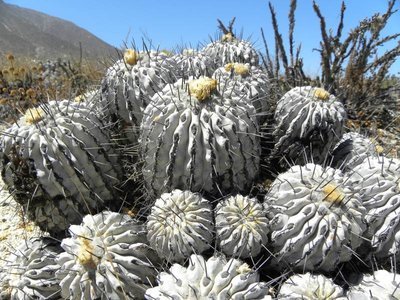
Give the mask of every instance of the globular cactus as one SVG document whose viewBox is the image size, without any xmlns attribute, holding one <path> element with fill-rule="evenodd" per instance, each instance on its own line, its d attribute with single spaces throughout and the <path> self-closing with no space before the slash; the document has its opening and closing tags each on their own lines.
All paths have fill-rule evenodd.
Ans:
<svg viewBox="0 0 400 300">
<path fill-rule="evenodd" d="M 364 274 L 361 282 L 357 285 L 350 287 L 346 299 L 353 300 L 371 300 L 384 299 L 391 300 L 400 299 L 400 278 L 399 274 L 394 273 L 383 270 L 374 271 L 373 274 Z"/>
<path fill-rule="evenodd" d="M 158 252 L 159 256 L 173 262 L 182 261 L 187 258 L 194 252 L 199 254 L 210 248 L 214 235 L 214 221 L 211 203 L 205 199 L 198 193 L 193 193 L 189 191 L 174 190 L 170 193 L 164 193 L 156 201 L 152 207 L 151 212 L 147 218 L 147 235 L 150 245 Z"/>
<path fill-rule="evenodd" d="M 6 263 L 2 268 L 0 275 L 0 298 L 5 299 L 20 300 L 24 299 L 28 300 L 33 299 L 60 299 L 60 294 L 59 281 L 55 278 L 55 274 L 59 267 L 56 261 L 56 257 L 62 250 L 58 243 L 53 239 L 46 237 L 34 238 L 22 242 L 20 246 L 16 249 L 5 259 Z"/>
<path fill-rule="evenodd" d="M 125 143 L 137 143 L 138 131 L 143 115 L 143 111 L 154 94 L 162 90 L 167 83 L 171 83 L 175 81 L 174 74 L 177 70 L 175 61 L 164 52 L 150 51 L 139 52 L 132 49 L 125 50 L 123 59 L 118 60 L 115 64 L 108 69 L 102 81 L 101 94 L 98 106 L 100 112 L 117 133 L 122 134 L 121 139 L 126 139 Z"/>
<path fill-rule="evenodd" d="M 28 213 L 28 217 L 34 221 L 44 230 L 48 231 L 52 234 L 62 234 L 71 223 L 80 223 L 83 213 L 96 212 L 106 206 L 120 206 L 116 186 L 120 183 L 121 173 L 117 156 L 114 151 L 108 134 L 104 129 L 101 120 L 83 103 L 77 103 L 66 100 L 62 101 L 51 101 L 36 108 L 28 110 L 22 118 L 5 132 L 0 142 L 0 162 L 2 178 L 12 194 Z"/>
<path fill-rule="evenodd" d="M 205 46 L 202 50 L 203 53 L 211 58 L 214 64 L 218 67 L 224 66 L 228 63 L 248 63 L 251 65 L 259 65 L 259 56 L 256 50 L 253 46 L 251 42 L 243 40 L 237 37 L 236 36 L 233 31 L 233 26 L 235 19 L 233 17 L 227 29 L 224 25 L 220 20 L 218 20 L 220 29 L 222 33 L 220 40 L 216 40 Z"/>
<path fill-rule="evenodd" d="M 181 53 L 177 54 L 172 57 L 175 61 L 177 65 L 177 70 L 175 74 L 177 78 L 189 79 L 191 77 L 197 78 L 203 76 L 211 76 L 215 68 L 212 61 L 210 57 L 199 51 L 192 49 L 184 49 Z"/>
<path fill-rule="evenodd" d="M 159 264 L 159 259 L 155 252 L 147 243 L 145 226 L 138 221 L 126 215 L 107 211 L 98 214 L 85 216 L 81 225 L 71 225 L 69 229 L 72 238 L 63 239 L 61 245 L 65 252 L 61 253 L 57 258 L 60 269 L 56 274 L 60 284 L 61 296 L 66 299 L 142 299 L 145 292 L 154 282 L 156 274 L 155 266 Z"/>
<path fill-rule="evenodd" d="M 262 205 L 254 198 L 240 195 L 236 195 L 223 200 L 219 202 L 215 209 L 216 237 L 217 241 L 217 245 L 223 253 L 229 256 L 233 256 L 242 258 L 255 257 L 262 251 L 263 247 L 268 242 L 269 222 L 265 215 L 265 211 Z"/>
<path fill-rule="evenodd" d="M 372 254 L 378 259 L 384 260 L 392 256 L 397 259 L 400 249 L 400 221 L 399 217 L 400 211 L 400 159 L 383 157 L 368 157 L 360 164 L 350 171 L 347 180 L 348 184 L 352 186 L 355 191 L 360 194 L 363 204 L 367 211 L 365 216 L 365 220 L 368 226 L 368 230 L 364 236 L 369 241 L 372 248 Z"/>
<path fill-rule="evenodd" d="M 271 157 L 280 159 L 284 158 L 283 164 L 287 161 L 297 164 L 303 164 L 310 162 L 321 164 L 327 159 L 329 149 L 338 142 L 342 135 L 344 122 L 346 118 L 346 113 L 343 104 L 337 100 L 335 96 L 322 89 L 309 86 L 303 86 L 301 87 L 296 87 L 287 92 L 277 103 L 275 114 L 275 127 L 273 133 L 275 141 L 274 149 L 272 150 Z"/>
<path fill-rule="evenodd" d="M 345 171 L 351 171 L 355 167 L 361 163 L 368 157 L 377 156 L 383 152 L 383 148 L 376 142 L 371 139 L 356 132 L 349 132 L 344 134 L 341 139 L 334 147 L 331 155 L 332 157 L 330 165 L 335 168 L 339 168 Z"/>
<path fill-rule="evenodd" d="M 256 108 L 257 118 L 261 124 L 268 113 L 271 114 L 271 104 L 269 100 L 269 96 L 272 88 L 272 84 L 268 78 L 266 72 L 257 66 L 251 66 L 250 64 L 236 63 L 229 63 L 224 66 L 217 69 L 214 73 L 212 77 L 217 79 L 220 83 L 220 89 L 229 91 L 233 89 L 244 94 L 243 96 L 244 100 L 248 101 Z"/>
<path fill-rule="evenodd" d="M 337 300 L 335 299 L 346 300 L 347 298 L 344 289 L 333 282 L 333 280 L 322 275 L 314 275 L 310 273 L 303 274 L 296 274 L 291 276 L 281 285 L 278 293 L 276 299 L 289 299 L 296 300 L 294 299 L 311 300 Z"/>
<path fill-rule="evenodd" d="M 264 282 L 260 282 L 258 273 L 250 268 L 248 264 L 236 259 L 227 260 L 223 255 L 215 255 L 207 260 L 203 256 L 197 255 L 192 255 L 189 260 L 189 265 L 187 268 L 178 264 L 174 264 L 169 270 L 169 272 L 162 272 L 157 276 L 158 285 L 147 290 L 145 295 L 146 299 L 158 300 L 169 299 L 184 300 L 189 299 L 193 300 L 208 299 L 235 300 L 236 299 L 272 299 L 268 294 L 268 285 Z"/>
<path fill-rule="evenodd" d="M 259 170 L 260 144 L 257 121 L 255 117 L 254 107 L 239 98 L 235 98 L 235 94 L 222 94 L 218 87 L 218 82 L 210 78 L 202 77 L 188 82 L 180 80 L 173 85 L 166 87 L 162 92 L 155 95 L 145 111 L 141 129 L 142 156 L 144 160 L 143 173 L 145 184 L 149 192 L 157 196 L 177 188 L 182 190 L 203 191 L 220 195 L 221 192 L 244 191 L 250 187 Z"/>
<path fill-rule="evenodd" d="M 279 269 L 292 269 L 300 271 L 311 271 L 316 270 L 329 272 L 336 268 L 339 263 L 349 261 L 352 255 L 362 242 L 362 235 L 366 228 L 363 220 L 365 213 L 365 209 L 359 197 L 346 183 L 340 170 L 313 164 L 307 164 L 303 166 L 294 166 L 286 172 L 279 175 L 275 180 L 265 198 L 268 211 L 272 219 L 270 223 L 271 229 L 271 246 L 274 257 L 272 264 Z"/>
</svg>

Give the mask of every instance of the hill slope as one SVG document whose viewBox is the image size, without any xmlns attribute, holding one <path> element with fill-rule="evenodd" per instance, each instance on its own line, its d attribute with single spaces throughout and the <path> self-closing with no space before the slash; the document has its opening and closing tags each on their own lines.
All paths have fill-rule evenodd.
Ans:
<svg viewBox="0 0 400 300">
<path fill-rule="evenodd" d="M 23 8 L 13 5 L 7 4 L 0 0 L 0 55 L 4 56 L 7 53 L 13 53 L 14 55 L 44 59 L 63 57 L 77 57 L 80 52 L 80 44 L 82 45 L 83 55 L 86 57 L 106 57 L 115 54 L 115 49 L 89 32 L 77 26 L 71 22 L 32 10 Z"/>
</svg>

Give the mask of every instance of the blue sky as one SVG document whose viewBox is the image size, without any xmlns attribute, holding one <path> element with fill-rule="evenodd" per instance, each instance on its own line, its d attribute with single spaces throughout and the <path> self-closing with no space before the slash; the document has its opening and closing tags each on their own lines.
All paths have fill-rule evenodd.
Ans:
<svg viewBox="0 0 400 300">
<path fill-rule="evenodd" d="M 105 41 L 117 47 L 122 46 L 126 40 L 129 44 L 133 39 L 137 43 L 145 36 L 151 39 L 154 45 L 158 46 L 162 49 L 170 49 L 182 44 L 196 46 L 200 43 L 208 42 L 208 37 L 217 35 L 217 17 L 226 23 L 234 16 L 236 17 L 235 28 L 237 32 L 243 31 L 244 37 L 249 37 L 258 49 L 263 50 L 260 28 L 264 29 L 268 41 L 273 47 L 273 35 L 267 0 L 209 0 L 195 1 L 172 0 L 166 1 L 158 0 L 117 0 L 111 1 L 89 0 L 5 0 L 7 3 L 29 8 L 68 20 L 89 31 Z M 311 49 L 319 47 L 320 33 L 318 20 L 312 8 L 312 0 L 298 0 L 296 15 L 295 43 L 302 43 L 302 56 L 304 57 L 306 73 L 314 75 L 320 71 L 318 53 Z M 384 12 L 387 6 L 387 0 L 346 0 L 347 8 L 345 18 L 345 33 L 350 28 L 355 26 L 360 20 L 377 12 Z M 326 18 L 328 28 L 336 28 L 339 18 L 340 0 L 316 0 Z M 288 28 L 287 16 L 290 0 L 270 0 L 277 13 L 280 29 L 285 38 Z M 386 29 L 385 34 L 394 33 L 400 31 L 400 12 L 393 16 Z M 400 72 L 400 60 L 390 69 L 394 73 Z M 400 8 L 399 0 L 396 7 Z"/>
</svg>

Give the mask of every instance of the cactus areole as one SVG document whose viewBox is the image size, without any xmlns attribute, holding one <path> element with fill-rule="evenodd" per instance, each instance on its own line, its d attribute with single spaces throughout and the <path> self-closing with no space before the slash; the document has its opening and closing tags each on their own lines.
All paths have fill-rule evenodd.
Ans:
<svg viewBox="0 0 400 300">
<path fill-rule="evenodd" d="M 30 108 L 32 109 L 28 109 L 25 113 L 25 122 L 30 125 L 36 124 L 44 118 L 45 113 L 42 108 Z"/>
<path fill-rule="evenodd" d="M 238 75 L 245 76 L 249 75 L 250 71 L 249 67 L 245 64 L 241 63 L 227 63 L 224 68 L 228 72 L 233 72 Z"/>
<path fill-rule="evenodd" d="M 201 102 L 202 101 L 209 99 L 211 95 L 217 88 L 217 80 L 206 77 L 202 77 L 202 78 L 190 81 L 188 85 L 189 85 L 189 91 L 191 95 L 195 96 L 197 100 Z"/>
<path fill-rule="evenodd" d="M 130 66 L 136 65 L 137 62 L 139 57 L 138 53 L 135 50 L 131 49 L 126 49 L 124 53 L 124 60 L 127 64 L 132 65 Z"/>
<path fill-rule="evenodd" d="M 319 100 L 324 101 L 329 99 L 330 97 L 330 93 L 325 90 L 321 88 L 315 88 L 314 90 L 313 97 Z"/>
</svg>

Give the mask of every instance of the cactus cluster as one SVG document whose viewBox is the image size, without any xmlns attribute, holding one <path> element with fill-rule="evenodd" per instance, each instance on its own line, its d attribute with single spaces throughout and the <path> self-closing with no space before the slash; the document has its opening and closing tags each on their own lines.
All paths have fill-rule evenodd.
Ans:
<svg viewBox="0 0 400 300">
<path fill-rule="evenodd" d="M 268 113 L 271 113 L 271 104 L 268 100 L 268 98 L 272 88 L 272 84 L 266 73 L 261 67 L 252 65 L 234 62 L 235 63 L 229 63 L 222 67 L 217 68 L 213 75 L 220 83 L 220 89 L 230 91 L 235 88 L 236 93 L 243 93 L 242 97 L 244 101 L 248 101 L 256 108 L 257 118 L 261 124 Z"/>
<path fill-rule="evenodd" d="M 309 86 L 304 86 L 300 87 L 296 87 L 287 92 L 277 103 L 275 114 L 275 124 L 273 133 L 275 141 L 271 156 L 284 164 L 288 161 L 293 164 L 303 164 L 309 162 L 321 164 L 325 162 L 331 147 L 337 143 L 343 133 L 346 116 L 346 112 L 342 103 L 333 95 L 321 88 L 317 88 Z"/>
<path fill-rule="evenodd" d="M 145 110 L 141 130 L 142 156 L 144 160 L 143 173 L 145 184 L 148 191 L 157 196 L 176 188 L 184 190 L 203 191 L 216 194 L 233 190 L 246 191 L 258 174 L 261 147 L 258 135 L 258 126 L 253 106 L 232 93 L 225 94 L 219 89 L 217 80 L 206 77 L 200 78 L 187 81 L 181 79 L 173 85 L 165 87 L 163 91 L 154 96 L 152 100 Z"/>
<path fill-rule="evenodd" d="M 62 250 L 56 241 L 48 237 L 41 238 L 33 238 L 24 242 L 6 258 L 6 263 L 0 275 L 0 298 L 18 300 L 27 299 L 57 299 L 60 295 L 60 290 L 58 282 L 55 277 L 58 266 L 56 260 L 57 256 Z"/>
<path fill-rule="evenodd" d="M 354 286 L 351 286 L 347 295 L 347 299 L 354 300 L 362 300 L 385 299 L 400 299 L 400 289 L 399 291 L 400 279 L 398 274 L 384 270 L 378 270 L 370 274 L 365 274 L 359 284 Z"/>
<path fill-rule="evenodd" d="M 367 157 L 378 156 L 383 152 L 383 148 L 376 142 L 365 136 L 359 133 L 353 132 L 346 132 L 342 137 L 340 141 L 333 147 L 332 152 L 332 159 L 331 166 L 342 169 L 350 171 L 364 161 Z"/>
<path fill-rule="evenodd" d="M 122 138 L 126 140 L 125 142 L 135 143 L 137 139 L 138 131 L 143 115 L 143 111 L 149 102 L 152 96 L 162 90 L 167 83 L 173 82 L 173 75 L 177 68 L 174 60 L 169 58 L 166 54 L 157 51 L 139 52 L 133 49 L 127 49 L 124 54 L 124 57 L 116 62 L 113 66 L 109 68 L 102 82 L 101 93 L 99 108 L 100 112 L 110 124 L 110 126 L 116 126 L 116 130 L 122 132 Z"/>
<path fill-rule="evenodd" d="M 265 199 L 265 203 L 269 206 L 268 213 L 271 217 L 271 247 L 275 262 L 278 268 L 312 271 L 316 270 L 329 272 L 335 269 L 339 264 L 350 260 L 355 250 L 360 246 L 362 241 L 361 237 L 366 229 L 364 218 L 366 209 L 357 193 L 349 186 L 340 170 L 328 167 L 324 168 L 315 164 L 307 164 L 303 166 L 294 166 L 286 172 L 279 175 L 272 185 Z"/>
<path fill-rule="evenodd" d="M 228 63 L 248 63 L 251 65 L 259 65 L 259 56 L 257 52 L 254 48 L 251 42 L 242 39 L 237 37 L 234 32 L 233 27 L 234 22 L 235 18 L 231 20 L 231 22 L 227 28 L 219 19 L 219 27 L 222 34 L 219 40 L 214 41 L 204 47 L 203 51 L 206 55 L 210 57 L 216 66 L 223 66 Z"/>
<path fill-rule="evenodd" d="M 177 65 L 177 76 L 181 78 L 187 79 L 191 77 L 197 78 L 203 76 L 211 76 L 213 71 L 215 67 L 210 57 L 203 53 L 199 51 L 192 49 L 183 49 L 182 52 L 175 55 L 173 57 Z"/>
<path fill-rule="evenodd" d="M 269 223 L 263 206 L 256 199 L 240 195 L 236 195 L 223 200 L 219 202 L 215 210 L 216 233 L 217 243 L 223 253 L 229 256 L 242 257 L 240 258 L 256 257 L 262 250 L 263 245 L 266 245 L 268 241 Z"/>
<path fill-rule="evenodd" d="M 150 287 L 156 276 L 156 269 L 159 259 L 156 253 L 147 243 L 145 226 L 138 221 L 126 215 L 113 212 L 105 211 L 98 214 L 85 216 L 81 225 L 71 225 L 69 229 L 71 237 L 62 240 L 61 246 L 65 251 L 57 256 L 58 269 L 56 274 L 61 290 L 61 296 L 66 299 L 95 299 L 99 298 L 112 299 L 135 299 L 142 298 L 146 290 Z"/>
<path fill-rule="evenodd" d="M 288 299 L 319 300 L 323 300 L 327 299 L 334 300 L 343 300 L 347 299 L 343 288 L 333 282 L 333 280 L 322 275 L 314 275 L 310 273 L 303 274 L 296 274 L 291 276 L 280 286 L 279 291 L 277 295 L 277 299 Z"/>
<path fill-rule="evenodd" d="M 396 261 L 400 250 L 400 239 L 399 235 L 400 227 L 400 221 L 399 217 L 400 209 L 400 159 L 381 157 L 369 157 L 352 170 L 348 176 L 347 182 L 354 187 L 355 191 L 360 194 L 363 204 L 367 211 L 365 217 L 365 221 L 368 226 L 368 230 L 365 236 L 368 241 L 368 245 L 372 247 L 372 253 L 377 260 L 384 260 L 390 257 L 394 257 Z"/>
<path fill-rule="evenodd" d="M 210 248 L 213 237 L 214 224 L 211 203 L 199 194 L 188 191 L 173 190 L 171 193 L 164 193 L 156 201 L 152 207 L 146 223 L 148 233 L 147 236 L 151 246 L 157 251 L 160 256 L 166 258 L 170 261 L 182 261 L 188 257 L 194 252 L 201 253 Z"/>
<path fill-rule="evenodd" d="M 366 273 L 358 286 L 346 280 L 345 270 L 361 266 L 369 271 L 398 264 L 400 237 L 400 160 L 386 156 L 377 145 L 359 134 L 345 131 L 346 111 L 341 101 L 324 89 L 310 86 L 297 86 L 284 93 L 275 107 L 271 94 L 271 76 L 259 64 L 257 51 L 250 42 L 241 39 L 233 33 L 233 21 L 226 27 L 220 22 L 223 37 L 197 50 L 184 50 L 176 54 L 163 51 L 128 49 L 107 71 L 99 88 L 70 100 L 42 102 L 26 112 L 17 122 L 4 131 L 0 140 L 0 161 L 1 175 L 9 190 L 31 219 L 53 238 L 29 241 L 9 258 L 0 276 L 1 295 L 13 299 L 272 299 L 341 299 L 384 295 L 383 288 L 396 295 L 396 275 L 377 271 L 375 283 Z"/>
<path fill-rule="evenodd" d="M 147 299 L 182 299 L 227 299 L 272 299 L 268 294 L 267 283 L 259 281 L 259 275 L 256 271 L 252 270 L 248 264 L 233 258 L 229 260 L 223 255 L 215 255 L 206 260 L 202 255 L 192 255 L 189 260 L 189 266 L 186 268 L 180 264 L 175 264 L 170 268 L 168 272 L 162 272 L 157 276 L 158 286 L 148 289 L 145 295 Z"/>
<path fill-rule="evenodd" d="M 121 172 L 118 161 L 118 157 L 111 145 L 108 133 L 104 130 L 101 120 L 83 103 L 74 103 L 68 100 L 61 101 L 51 101 L 38 107 L 27 110 L 24 116 L 16 123 L 5 131 L 0 143 L 0 164 L 2 169 L 1 174 L 6 185 L 10 186 L 11 192 L 17 201 L 23 205 L 28 214 L 43 229 L 55 234 L 63 232 L 72 223 L 80 223 L 82 214 L 98 212 L 106 206 L 119 205 L 118 198 L 116 187 L 121 177 Z"/>
</svg>

